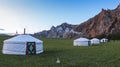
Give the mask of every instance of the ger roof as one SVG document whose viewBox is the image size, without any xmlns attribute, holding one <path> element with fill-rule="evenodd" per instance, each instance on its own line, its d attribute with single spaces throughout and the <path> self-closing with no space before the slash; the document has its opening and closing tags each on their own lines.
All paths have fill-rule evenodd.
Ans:
<svg viewBox="0 0 120 67">
<path fill-rule="evenodd" d="M 5 42 L 44 42 L 32 36 L 28 35 L 18 35 L 16 36 L 6 40 L 3 41 Z"/>
<path fill-rule="evenodd" d="M 76 39 L 74 40 L 77 41 L 89 41 L 89 39 L 85 38 L 81 38 L 83 37 Z"/>
<path fill-rule="evenodd" d="M 94 39 L 91 39 L 91 41 L 98 41 L 100 40 L 96 38 L 92 38 Z"/>
</svg>

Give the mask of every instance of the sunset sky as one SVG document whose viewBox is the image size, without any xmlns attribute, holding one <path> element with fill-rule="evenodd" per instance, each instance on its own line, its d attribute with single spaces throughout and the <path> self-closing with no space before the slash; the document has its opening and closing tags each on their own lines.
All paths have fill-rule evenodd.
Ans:
<svg viewBox="0 0 120 67">
<path fill-rule="evenodd" d="M 17 30 L 19 34 L 22 33 L 23 33 L 23 29 L 25 28 L 27 29 L 27 33 L 33 33 L 38 32 L 43 30 L 47 30 L 51 28 L 51 26 L 55 26 L 59 25 L 64 22 L 66 22 L 70 24 L 79 24 L 91 18 L 100 12 L 102 8 L 107 9 L 115 9 L 120 2 L 119 0 L 0 0 L 0 29 L 4 29 L 5 30 L 0 30 L 0 33 L 15 33 L 16 31 Z"/>
</svg>

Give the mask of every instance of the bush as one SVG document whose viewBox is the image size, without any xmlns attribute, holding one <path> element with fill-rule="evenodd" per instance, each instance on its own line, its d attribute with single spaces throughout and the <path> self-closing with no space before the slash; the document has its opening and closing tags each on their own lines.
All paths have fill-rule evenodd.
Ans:
<svg viewBox="0 0 120 67">
<path fill-rule="evenodd" d="M 120 40 L 120 33 L 117 33 L 113 34 L 107 34 L 109 35 L 104 34 L 96 36 L 96 38 L 103 39 L 101 38 L 106 38 L 110 40 Z"/>
<path fill-rule="evenodd" d="M 109 39 L 114 40 L 120 40 L 120 34 L 118 33 L 114 34 L 109 34 L 108 37 Z"/>
</svg>

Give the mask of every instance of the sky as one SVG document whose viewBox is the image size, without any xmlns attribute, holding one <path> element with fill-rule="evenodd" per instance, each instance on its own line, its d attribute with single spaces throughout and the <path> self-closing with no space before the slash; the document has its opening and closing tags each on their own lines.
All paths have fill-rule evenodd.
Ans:
<svg viewBox="0 0 120 67">
<path fill-rule="evenodd" d="M 56 26 L 61 24 L 65 22 L 69 23 L 70 24 L 82 24 L 80 23 L 84 22 L 98 14 L 102 9 L 115 9 L 120 3 L 120 1 L 118 0 L 0 0 L 0 33 L 16 33 L 16 31 L 20 34 L 24 33 L 23 32 L 23 29 L 26 28 L 26 33 L 34 33 L 39 32 L 43 30 L 49 30 L 52 26 Z"/>
</svg>

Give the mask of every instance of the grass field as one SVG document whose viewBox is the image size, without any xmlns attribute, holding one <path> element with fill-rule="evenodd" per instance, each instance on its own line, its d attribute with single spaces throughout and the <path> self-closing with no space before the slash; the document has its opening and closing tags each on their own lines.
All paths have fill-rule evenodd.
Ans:
<svg viewBox="0 0 120 67">
<path fill-rule="evenodd" d="M 3 41 L 4 40 L 8 38 L 10 37 L 0 37 L 0 67 L 120 67 L 120 41 L 113 41 L 108 43 L 97 45 L 99 46 L 82 47 L 74 47 L 72 43 L 73 40 L 69 39 L 48 39 L 42 38 L 42 39 L 44 42 L 44 53 L 37 55 L 29 55 L 25 56 L 13 55 L 3 55 L 1 49 L 2 51 Z M 59 57 L 61 61 L 61 63 L 59 64 L 56 63 L 56 58 Z"/>
</svg>

